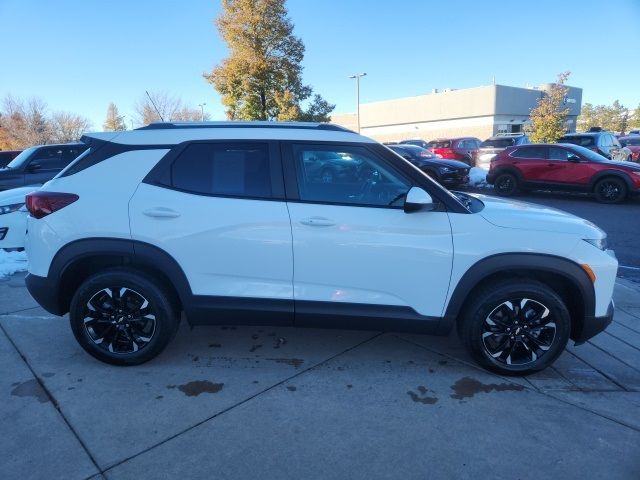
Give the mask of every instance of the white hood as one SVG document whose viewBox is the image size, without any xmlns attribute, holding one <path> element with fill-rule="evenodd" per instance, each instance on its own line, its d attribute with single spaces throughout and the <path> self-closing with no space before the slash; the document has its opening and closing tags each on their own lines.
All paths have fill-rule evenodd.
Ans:
<svg viewBox="0 0 640 480">
<path fill-rule="evenodd" d="M 39 189 L 40 187 L 38 184 L 37 186 L 21 187 L 0 192 L 0 206 L 17 204 L 18 203 L 25 203 L 25 196 L 30 193 Z"/>
<path fill-rule="evenodd" d="M 499 198 L 483 195 L 474 195 L 485 204 L 485 208 L 478 213 L 491 223 L 499 227 L 580 235 L 584 239 L 599 239 L 606 236 L 605 232 L 589 221 L 557 209 L 535 204 Z"/>
</svg>

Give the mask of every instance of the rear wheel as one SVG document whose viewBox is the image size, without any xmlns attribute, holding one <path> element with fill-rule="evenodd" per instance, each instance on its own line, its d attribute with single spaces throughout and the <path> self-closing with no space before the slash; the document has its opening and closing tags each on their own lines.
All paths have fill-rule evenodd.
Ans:
<svg viewBox="0 0 640 480">
<path fill-rule="evenodd" d="M 101 361 L 116 365 L 135 365 L 143 363 L 157 356 L 166 346 L 176 333 L 179 321 L 179 310 L 173 294 L 152 277 L 136 270 L 121 268 L 115 268 L 91 276 L 82 283 L 73 297 L 70 308 L 70 323 L 74 335 L 84 350 Z"/>
<path fill-rule="evenodd" d="M 594 193 L 597 200 L 602 203 L 610 203 L 610 204 L 623 202 L 627 195 L 627 187 L 625 183 L 622 179 L 614 177 L 608 177 L 596 182 L 594 189 Z"/>
<path fill-rule="evenodd" d="M 487 369 L 506 375 L 523 375 L 541 370 L 552 364 L 564 349 L 568 341 L 571 328 L 570 315 L 562 298 L 553 290 L 540 282 L 529 280 L 511 280 L 494 283 L 475 293 L 472 301 L 466 307 L 458 324 L 458 332 L 462 341 L 476 361 Z"/>
<path fill-rule="evenodd" d="M 497 176 L 494 182 L 494 189 L 498 195 L 505 196 L 511 196 L 518 192 L 518 181 L 515 175 L 508 173 L 502 173 Z"/>
</svg>

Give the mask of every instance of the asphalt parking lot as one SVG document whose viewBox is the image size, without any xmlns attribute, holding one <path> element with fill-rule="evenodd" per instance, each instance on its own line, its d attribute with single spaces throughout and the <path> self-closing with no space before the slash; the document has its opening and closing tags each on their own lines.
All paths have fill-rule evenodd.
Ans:
<svg viewBox="0 0 640 480">
<path fill-rule="evenodd" d="M 570 346 L 551 369 L 526 378 L 500 378 L 475 367 L 455 338 L 373 332 L 243 327 L 182 327 L 177 338 L 159 358 L 140 367 L 118 368 L 99 363 L 84 353 L 74 341 L 67 320 L 53 317 L 34 305 L 24 287 L 22 273 L 0 283 L 2 306 L 0 341 L 2 398 L 0 409 L 4 434 L 0 438 L 0 478 L 111 478 L 509 478 L 539 478 L 541 467 L 551 477 L 627 479 L 640 477 L 640 293 L 635 284 L 621 280 L 616 289 L 616 319 L 607 332 L 578 347 Z"/>
<path fill-rule="evenodd" d="M 527 378 L 502 378 L 477 368 L 454 336 L 442 337 L 374 332 L 258 327 L 199 327 L 192 330 L 183 323 L 175 341 L 156 359 L 139 367 L 119 368 L 100 363 L 83 352 L 73 338 L 66 318 L 53 317 L 36 305 L 25 289 L 22 273 L 0 280 L 0 372 L 1 395 L 0 478 L 128 479 L 133 478 L 527 478 L 546 477 L 640 479 L 640 285 L 621 277 L 613 295 L 618 309 L 609 330 L 581 346 L 570 346 L 553 367 Z M 563 197 L 552 200 L 535 194 L 525 199 L 579 212 L 583 207 L 591 215 L 608 222 L 611 209 L 621 208 L 629 218 L 613 221 L 617 234 L 607 230 L 617 251 L 634 231 L 631 219 L 638 206 L 605 206 Z"/>
</svg>

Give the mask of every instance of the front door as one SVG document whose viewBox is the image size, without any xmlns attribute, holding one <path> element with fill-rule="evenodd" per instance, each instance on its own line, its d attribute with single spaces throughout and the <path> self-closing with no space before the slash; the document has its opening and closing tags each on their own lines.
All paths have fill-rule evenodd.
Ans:
<svg viewBox="0 0 640 480">
<path fill-rule="evenodd" d="M 405 195 L 412 185 L 410 180 L 393 168 L 392 162 L 366 147 L 334 144 L 298 144 L 285 144 L 288 206 L 291 219 L 295 265 L 294 290 L 297 323 L 300 313 L 324 312 L 367 317 L 367 312 L 390 318 L 416 315 L 438 318 L 442 315 L 451 273 L 453 252 L 451 230 L 447 213 L 443 211 L 405 213 L 402 207 Z M 319 173 L 330 164 L 334 170 L 331 182 Z M 289 189 L 291 182 L 295 182 L 295 188 Z"/>
</svg>

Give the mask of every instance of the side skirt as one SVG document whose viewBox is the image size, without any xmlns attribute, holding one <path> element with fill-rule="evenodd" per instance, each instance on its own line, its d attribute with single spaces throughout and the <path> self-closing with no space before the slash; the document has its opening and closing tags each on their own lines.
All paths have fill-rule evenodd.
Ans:
<svg viewBox="0 0 640 480">
<path fill-rule="evenodd" d="M 453 324 L 452 319 L 424 316 L 419 314 L 409 307 L 386 305 L 360 304 L 337 302 L 299 301 L 236 297 L 193 296 L 185 311 L 190 325 L 261 325 L 360 330 L 391 331 L 441 335 L 448 334 Z"/>
</svg>

